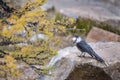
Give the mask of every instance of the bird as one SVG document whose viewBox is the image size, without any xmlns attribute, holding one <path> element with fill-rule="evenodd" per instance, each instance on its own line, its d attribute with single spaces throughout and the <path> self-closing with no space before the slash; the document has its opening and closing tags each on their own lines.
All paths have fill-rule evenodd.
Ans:
<svg viewBox="0 0 120 80">
<path fill-rule="evenodd" d="M 104 62 L 104 60 L 98 55 L 96 53 L 92 48 L 91 46 L 86 43 L 86 41 L 79 36 L 74 36 L 72 39 L 73 43 L 77 45 L 76 46 L 82 53 L 80 56 L 83 54 L 84 58 L 85 57 L 85 53 L 87 53 L 92 57 L 96 59 L 96 60 L 100 62 Z"/>
</svg>

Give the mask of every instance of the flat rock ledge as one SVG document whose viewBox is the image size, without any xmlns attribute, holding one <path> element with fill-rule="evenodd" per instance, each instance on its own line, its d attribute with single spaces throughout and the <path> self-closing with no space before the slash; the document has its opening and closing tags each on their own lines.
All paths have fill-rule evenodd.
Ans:
<svg viewBox="0 0 120 80">
<path fill-rule="evenodd" d="M 77 56 L 81 53 L 75 46 L 73 47 L 68 47 L 63 49 L 59 51 L 58 50 L 58 55 L 55 56 L 50 62 L 48 66 L 48 67 L 52 67 L 49 72 L 50 75 L 42 75 L 36 80 L 120 80 L 120 43 L 118 42 L 99 42 L 95 43 L 90 43 L 90 46 L 94 49 L 97 54 L 103 58 L 108 66 L 107 66 L 103 63 L 101 63 L 92 58 L 88 55 L 85 56 L 87 57 L 79 57 Z"/>
</svg>

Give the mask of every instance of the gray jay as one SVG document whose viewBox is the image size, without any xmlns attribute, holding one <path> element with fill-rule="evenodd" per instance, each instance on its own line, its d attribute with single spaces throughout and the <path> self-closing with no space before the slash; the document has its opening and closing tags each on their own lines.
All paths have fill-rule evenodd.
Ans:
<svg viewBox="0 0 120 80">
<path fill-rule="evenodd" d="M 75 43 L 77 47 L 82 53 L 81 56 L 83 54 L 84 57 L 86 52 L 87 53 L 92 57 L 96 59 L 97 61 L 104 62 L 104 61 L 101 57 L 96 54 L 94 50 L 90 47 L 91 46 L 87 44 L 82 38 L 78 36 L 74 36 L 73 39 L 72 37 L 73 43 Z"/>
</svg>

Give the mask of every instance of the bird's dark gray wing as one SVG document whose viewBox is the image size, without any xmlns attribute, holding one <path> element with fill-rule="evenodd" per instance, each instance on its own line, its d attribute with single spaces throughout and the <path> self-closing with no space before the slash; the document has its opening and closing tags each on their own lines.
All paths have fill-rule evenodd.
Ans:
<svg viewBox="0 0 120 80">
<path fill-rule="evenodd" d="M 91 48 L 86 42 L 82 41 L 78 43 L 77 44 L 78 49 L 82 51 L 82 52 L 86 52 L 92 57 L 94 57 L 92 53 L 90 53 L 90 50 L 92 52 L 92 49 Z"/>
<path fill-rule="evenodd" d="M 95 57 L 98 61 L 103 62 L 105 61 L 99 56 L 95 53 L 95 51 L 84 41 L 82 41 L 78 43 L 77 46 L 78 47 L 80 48 L 82 52 L 86 52 L 93 57 Z"/>
</svg>

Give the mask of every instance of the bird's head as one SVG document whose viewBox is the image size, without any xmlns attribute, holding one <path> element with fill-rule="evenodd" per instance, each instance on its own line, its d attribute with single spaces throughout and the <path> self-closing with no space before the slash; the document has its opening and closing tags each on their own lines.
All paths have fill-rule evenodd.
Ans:
<svg viewBox="0 0 120 80">
<path fill-rule="evenodd" d="M 82 41 L 82 38 L 78 36 L 74 36 L 72 39 L 72 40 L 74 44 L 78 43 Z"/>
</svg>

